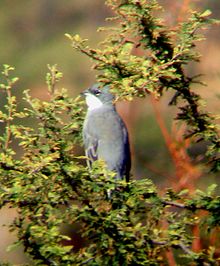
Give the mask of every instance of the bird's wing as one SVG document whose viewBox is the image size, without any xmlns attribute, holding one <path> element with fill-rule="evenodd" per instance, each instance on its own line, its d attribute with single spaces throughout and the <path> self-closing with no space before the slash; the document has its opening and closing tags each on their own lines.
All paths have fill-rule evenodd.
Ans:
<svg viewBox="0 0 220 266">
<path fill-rule="evenodd" d="M 92 162 L 97 160 L 98 158 L 97 150 L 98 146 L 98 140 L 89 134 L 84 134 L 84 139 L 85 153 L 89 160 L 88 161 L 88 166 L 91 167 L 91 164 Z"/>
<path fill-rule="evenodd" d="M 127 129 L 124 124 L 123 126 L 123 130 L 124 146 L 124 172 L 126 179 L 127 182 L 129 182 L 130 176 L 131 162 L 131 158 L 130 147 L 128 134 Z"/>
</svg>

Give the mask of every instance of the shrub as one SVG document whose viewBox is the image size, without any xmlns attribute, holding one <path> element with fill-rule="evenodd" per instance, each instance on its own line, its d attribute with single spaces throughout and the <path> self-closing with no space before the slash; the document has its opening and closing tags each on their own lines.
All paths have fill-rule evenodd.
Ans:
<svg viewBox="0 0 220 266">
<path fill-rule="evenodd" d="M 210 186 L 205 192 L 197 190 L 193 195 L 186 190 L 178 192 L 169 189 L 161 196 L 154 184 L 149 179 L 133 180 L 128 183 L 114 179 L 114 174 L 109 172 L 101 162 L 97 161 L 91 171 L 84 165 L 85 157 L 76 155 L 76 146 L 82 143 L 81 132 L 84 114 L 84 107 L 80 98 L 71 99 L 65 89 L 58 89 L 57 84 L 62 75 L 55 66 L 50 66 L 46 78 L 50 98 L 47 102 L 32 98 L 28 91 L 24 91 L 24 99 L 29 105 L 22 111 L 18 111 L 16 99 L 12 92 L 17 78 L 11 77 L 12 67 L 5 65 L 1 75 L 6 79 L 1 84 L 2 93 L 6 95 L 7 103 L 0 113 L 0 119 L 5 131 L 0 138 L 0 175 L 1 189 L 0 205 L 16 209 L 17 215 L 10 227 L 17 235 L 17 241 L 12 247 L 22 244 L 26 253 L 31 257 L 31 265 L 158 265 L 167 262 L 166 253 L 176 250 L 175 255 L 180 264 L 183 260 L 185 265 L 217 265 L 217 253 L 212 245 L 196 253 L 192 248 L 193 235 L 191 230 L 198 225 L 205 231 L 215 230 L 220 224 L 220 197 L 214 194 L 215 185 Z M 144 1 L 128 0 L 124 1 L 108 0 L 107 3 L 117 15 L 111 19 L 119 21 L 98 50 L 90 48 L 79 35 L 72 36 L 68 34 L 74 48 L 90 57 L 94 63 L 93 67 L 98 71 L 97 80 L 105 84 L 109 84 L 117 97 L 131 100 L 135 97 L 143 97 L 151 93 L 159 99 L 167 90 L 174 90 L 174 96 L 169 103 L 177 105 L 180 99 L 185 103 L 179 107 L 177 118 L 188 125 L 188 136 L 195 140 L 206 140 L 209 144 L 207 155 L 213 171 L 219 171 L 219 144 L 218 131 L 212 116 L 201 109 L 200 97 L 192 91 L 191 86 L 197 77 L 187 77 L 182 67 L 192 61 L 198 60 L 199 56 L 195 49 L 195 42 L 204 38 L 196 32 L 208 24 L 217 23 L 209 18 L 210 12 L 192 12 L 187 21 L 183 22 L 174 30 L 165 27 L 163 21 L 154 15 L 160 8 L 156 1 Z M 62 225 L 77 225 L 82 238 L 85 243 L 82 248 L 74 249 L 71 243 L 71 238 L 61 230 Z M 18 157 L 12 144 L 15 140 L 22 149 L 22 155 Z M 35 126 L 25 126 L 21 120 L 31 118 Z M 139 56 L 134 53 L 134 48 L 144 51 L 144 56 Z M 114 191 L 110 200 L 108 196 L 109 188 Z"/>
</svg>

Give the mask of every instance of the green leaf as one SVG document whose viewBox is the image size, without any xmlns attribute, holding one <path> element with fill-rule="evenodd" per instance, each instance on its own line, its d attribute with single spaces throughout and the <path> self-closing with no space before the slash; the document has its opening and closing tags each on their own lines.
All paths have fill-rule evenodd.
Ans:
<svg viewBox="0 0 220 266">
<path fill-rule="evenodd" d="M 212 14 L 211 10 L 207 10 L 209 9 L 205 10 L 202 14 L 201 12 L 200 17 L 202 17 L 202 18 L 210 16 Z"/>
</svg>

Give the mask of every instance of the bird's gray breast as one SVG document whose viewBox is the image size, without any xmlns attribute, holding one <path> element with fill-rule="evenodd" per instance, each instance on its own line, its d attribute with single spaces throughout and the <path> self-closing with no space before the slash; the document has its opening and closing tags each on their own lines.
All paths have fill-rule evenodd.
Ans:
<svg viewBox="0 0 220 266">
<path fill-rule="evenodd" d="M 83 134 L 84 144 L 87 156 L 92 160 L 102 159 L 106 162 L 109 169 L 117 172 L 119 176 L 125 173 L 125 167 L 129 151 L 128 137 L 127 130 L 123 122 L 113 106 L 108 106 L 106 107 L 102 107 L 88 112 L 85 119 L 83 130 Z"/>
</svg>

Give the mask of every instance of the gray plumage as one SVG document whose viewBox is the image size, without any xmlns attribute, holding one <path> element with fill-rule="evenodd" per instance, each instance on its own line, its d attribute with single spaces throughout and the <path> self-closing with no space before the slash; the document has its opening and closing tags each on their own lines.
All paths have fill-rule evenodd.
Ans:
<svg viewBox="0 0 220 266">
<path fill-rule="evenodd" d="M 129 141 L 128 137 L 128 133 L 125 125 L 121 118 L 117 112 L 113 103 L 114 97 L 109 91 L 109 87 L 100 88 L 100 84 L 95 84 L 90 88 L 83 93 L 87 97 L 87 101 L 88 109 L 84 123 L 83 130 L 83 136 L 85 151 L 86 155 L 89 159 L 90 164 L 97 159 L 101 159 L 105 161 L 109 170 L 116 172 L 116 178 L 121 179 L 126 178 L 127 181 L 129 181 L 129 174 L 131 165 Z M 97 104 L 94 109 L 88 99 L 90 97 L 96 101 L 96 97 L 98 99 Z"/>
</svg>

